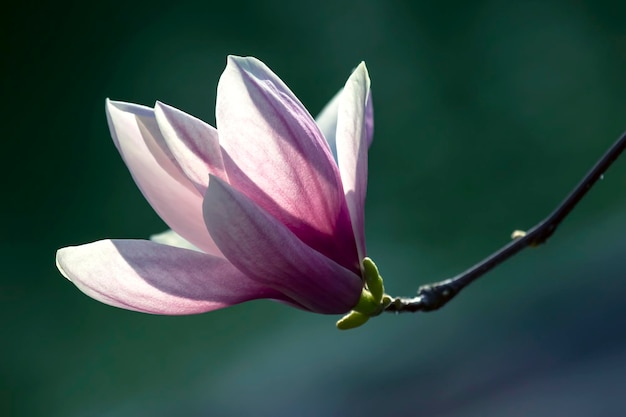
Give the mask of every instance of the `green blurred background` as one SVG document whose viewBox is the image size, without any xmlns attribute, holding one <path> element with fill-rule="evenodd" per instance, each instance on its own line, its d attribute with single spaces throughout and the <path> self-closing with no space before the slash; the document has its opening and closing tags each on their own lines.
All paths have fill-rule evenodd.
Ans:
<svg viewBox="0 0 626 417">
<path fill-rule="evenodd" d="M 105 97 L 149 105 L 158 99 L 213 123 L 216 86 L 228 53 L 262 58 L 292 89 L 314 115 L 343 84 L 353 67 L 365 59 L 372 79 L 376 119 L 374 144 L 371 149 L 367 220 L 368 249 L 384 274 L 389 293 L 410 296 L 419 285 L 456 274 L 508 241 L 511 230 L 528 228 L 549 213 L 626 126 L 626 3 L 605 1 L 517 2 L 333 1 L 247 0 L 216 2 L 10 2 L 1 13 L 3 176 L 0 311 L 0 416 L 222 416 L 239 415 L 308 416 L 416 415 L 457 416 L 624 416 L 626 396 L 626 160 L 620 160 L 543 248 L 525 251 L 473 285 L 443 310 L 430 314 L 382 316 L 360 329 L 342 333 L 334 329 L 335 317 L 309 314 L 267 301 L 259 301 L 208 314 L 185 317 L 149 316 L 108 307 L 84 296 L 54 269 L 55 249 L 108 237 L 144 238 L 165 228 L 136 188 L 109 137 L 104 112 Z"/>
</svg>

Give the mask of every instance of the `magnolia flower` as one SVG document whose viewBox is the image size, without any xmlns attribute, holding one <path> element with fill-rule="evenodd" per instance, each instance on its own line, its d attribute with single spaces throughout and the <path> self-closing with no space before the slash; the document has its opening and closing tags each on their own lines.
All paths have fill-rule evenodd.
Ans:
<svg viewBox="0 0 626 417">
<path fill-rule="evenodd" d="M 154 109 L 138 105 L 106 100 L 106 111 L 112 138 L 141 192 L 171 230 L 148 240 L 111 239 L 60 249 L 56 257 L 58 269 L 85 294 L 109 305 L 148 313 L 174 315 L 206 312 L 255 299 L 268 298 L 317 313 L 346 313 L 356 306 L 366 285 L 363 261 L 366 256 L 364 229 L 364 204 L 367 181 L 367 150 L 372 140 L 373 122 L 369 77 L 364 62 L 356 68 L 341 91 L 335 96 L 315 120 L 285 84 L 258 59 L 230 56 L 217 88 L 216 118 L 217 129 L 177 109 L 157 102 Z"/>
</svg>

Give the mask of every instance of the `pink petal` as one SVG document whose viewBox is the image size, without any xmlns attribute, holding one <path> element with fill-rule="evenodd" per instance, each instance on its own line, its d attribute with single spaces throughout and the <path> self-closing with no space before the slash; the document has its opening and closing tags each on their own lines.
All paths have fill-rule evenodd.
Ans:
<svg viewBox="0 0 626 417">
<path fill-rule="evenodd" d="M 356 246 L 338 170 L 321 132 L 308 112 L 283 82 L 261 62 L 253 58 L 229 57 L 228 64 L 219 82 L 216 109 L 216 116 L 221 145 L 224 150 L 224 160 L 230 183 L 281 222 L 307 244 L 352 270 L 358 271 L 359 267 Z"/>
<path fill-rule="evenodd" d="M 227 178 L 225 173 L 221 150 L 216 129 L 200 120 L 170 106 L 158 102 L 155 106 L 155 113 L 157 122 L 168 148 L 182 170 L 203 196 L 208 185 L 209 172 L 223 179 Z"/>
<path fill-rule="evenodd" d="M 276 219 L 257 206 L 249 199 L 218 178 L 211 177 L 204 203 L 204 211 L 207 227 L 226 258 L 245 274 L 261 284 L 275 289 L 309 310 L 320 313 L 346 313 L 357 303 L 361 292 L 362 284 L 361 277 L 350 271 L 306 245 Z"/>
<path fill-rule="evenodd" d="M 187 240 L 208 253 L 219 254 L 219 251 L 206 230 L 202 214 L 202 196 L 165 151 L 165 142 L 159 131 L 153 110 L 147 107 L 126 103 L 106 101 L 106 109 L 109 126 L 113 139 L 120 153 L 142 193 L 161 218 L 174 230 Z"/>
<path fill-rule="evenodd" d="M 338 109 L 336 137 L 337 145 L 337 158 L 353 228 L 357 243 L 359 259 L 363 259 L 366 255 L 364 224 L 364 210 L 367 185 L 367 153 L 373 132 L 373 114 L 370 93 L 370 81 L 365 64 L 361 63 L 352 74 L 348 80 L 341 94 Z"/>
<path fill-rule="evenodd" d="M 262 298 L 281 298 L 280 294 L 249 279 L 223 258 L 142 240 L 102 240 L 90 244 L 59 249 L 56 259 L 59 270 L 83 292 L 94 299 L 113 306 L 147 313 L 175 315 L 200 313 L 222 308 L 253 299 Z"/>
</svg>

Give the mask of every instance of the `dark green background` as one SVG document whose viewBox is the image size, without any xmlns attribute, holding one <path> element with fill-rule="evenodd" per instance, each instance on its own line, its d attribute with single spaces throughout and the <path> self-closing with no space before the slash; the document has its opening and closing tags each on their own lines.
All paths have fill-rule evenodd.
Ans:
<svg viewBox="0 0 626 417">
<path fill-rule="evenodd" d="M 215 88 L 227 54 L 253 55 L 263 60 L 292 88 L 314 115 L 343 84 L 353 67 L 365 59 L 371 75 L 376 118 L 374 144 L 371 149 L 367 219 L 368 253 L 377 261 L 392 295 L 411 295 L 420 284 L 454 275 L 506 242 L 512 229 L 528 228 L 548 214 L 626 126 L 626 6 L 621 2 L 432 2 L 380 0 L 297 2 L 298 1 L 86 2 L 12 3 L 2 11 L 2 212 L 0 315 L 0 416 L 203 416 L 240 415 L 309 416 L 416 415 L 459 416 L 622 416 L 626 404 L 626 160 L 620 160 L 544 247 L 524 252 L 475 284 L 444 309 L 432 314 L 381 316 L 359 330 L 342 333 L 334 329 L 335 317 L 309 314 L 267 301 L 259 301 L 208 314 L 188 317 L 149 316 L 108 307 L 83 296 L 53 267 L 56 248 L 111 237 L 142 238 L 165 228 L 138 191 L 109 138 L 104 112 L 104 97 L 151 105 L 158 99 L 214 123 Z"/>
</svg>

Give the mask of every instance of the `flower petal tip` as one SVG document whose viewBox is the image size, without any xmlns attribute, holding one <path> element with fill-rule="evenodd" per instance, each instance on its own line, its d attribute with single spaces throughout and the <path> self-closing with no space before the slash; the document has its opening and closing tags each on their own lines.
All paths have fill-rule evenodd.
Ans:
<svg viewBox="0 0 626 417">
<path fill-rule="evenodd" d="M 59 261 L 59 259 L 61 252 L 64 249 L 58 249 L 55 255 L 55 265 L 59 271 L 63 276 L 67 278 L 66 274 L 61 265 Z"/>
<path fill-rule="evenodd" d="M 349 78 L 347 83 L 353 82 L 364 83 L 367 90 L 371 89 L 370 88 L 371 82 L 368 70 L 364 61 L 363 60 L 355 69 Z"/>
<path fill-rule="evenodd" d="M 72 282 L 72 280 L 67 272 L 64 267 L 64 259 L 68 254 L 71 251 L 72 247 L 65 247 L 57 250 L 55 257 L 55 264 L 60 273 L 69 281 Z"/>
</svg>

